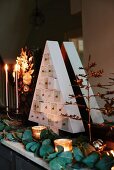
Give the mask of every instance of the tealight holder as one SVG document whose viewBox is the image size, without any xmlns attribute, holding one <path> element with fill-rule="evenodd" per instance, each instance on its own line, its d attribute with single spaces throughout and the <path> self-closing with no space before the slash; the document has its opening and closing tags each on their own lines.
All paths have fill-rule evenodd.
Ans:
<svg viewBox="0 0 114 170">
<path fill-rule="evenodd" d="M 107 152 L 107 155 L 110 156 L 110 155 L 114 157 L 114 150 L 111 150 Z M 114 166 L 110 168 L 112 169 L 110 170 L 114 170 Z"/>
<path fill-rule="evenodd" d="M 55 149 L 56 153 L 58 151 L 57 146 L 59 145 L 63 147 L 64 149 L 64 151 L 71 151 L 72 149 L 72 140 L 70 139 L 58 139 L 54 140 Z"/>
<path fill-rule="evenodd" d="M 42 126 L 33 126 L 32 129 L 32 136 L 36 139 L 40 139 L 40 135 L 43 129 L 44 130 L 48 127 Z"/>
</svg>

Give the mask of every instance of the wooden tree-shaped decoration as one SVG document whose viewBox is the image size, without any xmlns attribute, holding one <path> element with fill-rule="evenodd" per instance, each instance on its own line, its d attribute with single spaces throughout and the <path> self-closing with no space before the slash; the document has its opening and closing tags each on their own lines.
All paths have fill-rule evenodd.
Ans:
<svg viewBox="0 0 114 170">
<path fill-rule="evenodd" d="M 69 94 L 74 94 L 72 88 L 72 87 L 64 62 L 59 45 L 57 41 L 46 41 L 46 45 L 45 46 L 43 55 L 40 68 L 38 77 L 35 90 L 31 107 L 29 116 L 29 120 L 33 121 L 40 124 L 40 125 L 44 125 L 51 128 L 52 129 L 56 132 L 60 129 L 67 132 L 74 133 L 84 132 L 85 131 L 82 120 L 79 118 L 81 117 L 78 106 L 76 105 L 68 105 L 67 106 L 66 101 L 70 101 L 69 96 Z M 75 102 L 75 100 L 73 97 L 72 101 Z"/>
</svg>

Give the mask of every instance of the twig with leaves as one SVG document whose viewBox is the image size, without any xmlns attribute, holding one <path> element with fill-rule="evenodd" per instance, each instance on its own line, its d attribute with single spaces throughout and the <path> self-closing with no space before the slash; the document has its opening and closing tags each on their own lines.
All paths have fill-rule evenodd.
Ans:
<svg viewBox="0 0 114 170">
<path fill-rule="evenodd" d="M 90 143 L 92 139 L 91 134 L 91 110 L 94 109 L 100 109 L 98 108 L 92 108 L 91 105 L 91 98 L 94 97 L 99 96 L 99 94 L 95 94 L 95 95 L 90 92 L 91 87 L 97 87 L 106 89 L 108 88 L 107 85 L 103 85 L 99 83 L 95 85 L 90 85 L 90 79 L 93 78 L 97 78 L 102 77 L 103 71 L 103 69 L 101 69 L 96 71 L 92 68 L 96 67 L 96 63 L 94 62 L 91 63 L 91 56 L 89 56 L 87 67 L 81 67 L 78 69 L 83 69 L 87 72 L 84 74 L 82 74 L 76 75 L 76 80 L 73 80 L 76 82 L 76 86 L 80 86 L 78 87 L 83 88 L 88 92 L 85 94 L 81 94 L 80 96 L 80 94 L 76 96 L 70 94 L 69 97 L 73 98 L 73 97 L 77 99 L 78 98 L 85 98 L 87 101 L 86 106 L 80 105 L 76 103 L 74 104 L 76 104 L 80 107 L 86 107 L 86 109 L 88 113 L 88 125 L 89 133 L 89 137 Z"/>
</svg>

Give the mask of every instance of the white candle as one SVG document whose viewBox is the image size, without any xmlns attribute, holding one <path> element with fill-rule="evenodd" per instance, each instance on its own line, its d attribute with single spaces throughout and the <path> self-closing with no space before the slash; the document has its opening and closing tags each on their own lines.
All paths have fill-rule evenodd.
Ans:
<svg viewBox="0 0 114 170">
<path fill-rule="evenodd" d="M 6 110 L 8 113 L 8 66 L 9 65 L 5 64 L 5 68 L 6 80 Z"/>
<path fill-rule="evenodd" d="M 15 78 L 16 92 L 16 113 L 18 114 L 19 107 L 18 104 L 18 64 L 15 64 Z"/>
</svg>

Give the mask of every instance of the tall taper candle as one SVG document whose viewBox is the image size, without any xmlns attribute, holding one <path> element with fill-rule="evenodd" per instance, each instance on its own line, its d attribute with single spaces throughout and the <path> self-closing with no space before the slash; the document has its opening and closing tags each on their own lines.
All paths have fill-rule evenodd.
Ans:
<svg viewBox="0 0 114 170">
<path fill-rule="evenodd" d="M 8 66 L 9 65 L 5 64 L 5 68 L 6 80 L 6 112 L 10 111 L 9 110 L 9 109 L 8 106 L 9 108 L 8 103 L 9 105 L 8 100 Z"/>
<path fill-rule="evenodd" d="M 15 76 L 16 90 L 16 112 L 18 115 L 19 110 L 18 101 L 18 64 L 15 64 Z"/>
</svg>

